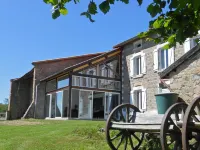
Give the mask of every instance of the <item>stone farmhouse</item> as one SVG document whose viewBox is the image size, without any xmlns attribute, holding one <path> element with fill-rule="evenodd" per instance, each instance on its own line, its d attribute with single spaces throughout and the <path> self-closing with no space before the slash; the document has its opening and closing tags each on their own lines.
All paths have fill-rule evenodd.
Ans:
<svg viewBox="0 0 200 150">
<path fill-rule="evenodd" d="M 122 103 L 131 103 L 135 105 L 142 111 L 152 110 L 157 108 L 154 94 L 166 92 L 176 92 L 181 97 L 189 103 L 195 97 L 200 94 L 200 48 L 195 39 L 199 36 L 192 38 L 188 38 L 182 46 L 178 44 L 174 47 L 169 49 L 163 49 L 164 43 L 158 44 L 142 39 L 136 36 L 114 46 L 113 50 L 103 53 L 90 54 L 65 58 L 33 62 L 33 69 L 20 78 L 15 79 L 11 79 L 10 99 L 7 115 L 9 119 L 30 118 L 49 119 L 106 119 L 113 108 Z"/>
</svg>

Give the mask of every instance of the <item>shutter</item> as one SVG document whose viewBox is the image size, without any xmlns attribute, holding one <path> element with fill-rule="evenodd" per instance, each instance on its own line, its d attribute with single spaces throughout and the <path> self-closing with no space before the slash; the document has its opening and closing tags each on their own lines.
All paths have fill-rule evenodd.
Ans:
<svg viewBox="0 0 200 150">
<path fill-rule="evenodd" d="M 154 70 L 156 70 L 157 72 L 158 68 L 158 49 L 155 49 L 154 52 Z"/>
<path fill-rule="evenodd" d="M 142 110 L 146 110 L 146 89 L 142 89 Z"/>
<path fill-rule="evenodd" d="M 145 53 L 142 53 L 141 56 L 141 63 L 142 67 L 141 65 L 142 70 L 142 74 L 145 74 L 146 72 L 146 62 Z"/>
<path fill-rule="evenodd" d="M 191 49 L 191 41 L 190 43 L 191 39 L 189 38 L 188 37 L 184 43 L 184 49 L 185 53 Z"/>
<path fill-rule="evenodd" d="M 130 60 L 130 76 L 133 76 L 133 74 L 134 70 L 133 72 L 134 61 L 133 56 Z"/>
<path fill-rule="evenodd" d="M 169 49 L 168 52 L 168 63 L 170 66 L 173 62 L 174 64 L 174 49 L 175 51 L 174 47 L 173 47 Z"/>
</svg>

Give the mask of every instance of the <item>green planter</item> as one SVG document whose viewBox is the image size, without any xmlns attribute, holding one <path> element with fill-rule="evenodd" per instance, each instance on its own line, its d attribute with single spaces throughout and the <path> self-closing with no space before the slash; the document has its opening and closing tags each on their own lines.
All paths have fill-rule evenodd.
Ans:
<svg viewBox="0 0 200 150">
<path fill-rule="evenodd" d="M 162 94 L 157 94 L 155 95 L 156 99 L 158 114 L 164 114 L 170 106 L 174 104 L 178 99 L 178 94 L 176 93 L 160 93 Z"/>
</svg>

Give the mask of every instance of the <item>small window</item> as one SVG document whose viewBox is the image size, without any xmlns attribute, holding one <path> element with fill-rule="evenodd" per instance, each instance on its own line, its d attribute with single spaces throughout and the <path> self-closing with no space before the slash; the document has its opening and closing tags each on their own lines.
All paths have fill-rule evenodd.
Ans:
<svg viewBox="0 0 200 150">
<path fill-rule="evenodd" d="M 140 41 L 137 41 L 133 43 L 134 49 L 137 49 L 142 48 L 142 40 L 138 40 Z"/>
<path fill-rule="evenodd" d="M 169 58 L 168 53 L 168 49 L 161 49 L 163 48 L 159 49 L 158 54 L 158 63 L 159 67 L 158 65 L 160 71 L 161 70 L 162 70 L 168 67 L 169 66 L 168 62 Z"/>
<path fill-rule="evenodd" d="M 142 87 L 135 87 L 134 86 L 133 91 L 131 91 L 130 103 L 134 105 L 140 109 L 141 110 L 146 110 L 146 89 L 145 89 Z"/>
<path fill-rule="evenodd" d="M 139 52 L 139 53 L 134 54 L 132 58 L 131 59 L 130 64 L 131 62 L 130 66 L 131 76 L 136 77 L 142 75 L 146 73 L 146 67 L 145 54 L 143 52 Z"/>
<path fill-rule="evenodd" d="M 65 76 L 58 78 L 57 85 L 57 89 L 65 87 L 69 85 L 69 80 L 68 76 Z"/>
<path fill-rule="evenodd" d="M 165 44 L 158 45 L 156 49 L 154 51 L 154 70 L 157 71 L 162 71 L 172 64 L 174 61 L 174 47 L 173 47 L 169 49 L 164 49 L 163 47 L 168 43 L 163 43 Z"/>
</svg>

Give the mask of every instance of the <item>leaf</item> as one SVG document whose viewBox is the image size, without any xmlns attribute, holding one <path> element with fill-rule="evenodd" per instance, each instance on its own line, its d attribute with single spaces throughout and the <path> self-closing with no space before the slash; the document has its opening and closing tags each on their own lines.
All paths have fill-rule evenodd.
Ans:
<svg viewBox="0 0 200 150">
<path fill-rule="evenodd" d="M 102 2 L 99 6 L 100 10 L 105 14 L 110 10 L 110 6 L 108 1 L 106 1 Z"/>
<path fill-rule="evenodd" d="M 171 21 L 171 19 L 169 19 L 165 21 L 164 26 L 166 29 L 168 27 Z"/>
<path fill-rule="evenodd" d="M 173 43 L 175 40 L 176 35 L 175 37 L 175 35 L 171 35 L 168 39 L 169 44 L 170 43 Z"/>
<path fill-rule="evenodd" d="M 144 0 L 137 0 L 137 1 L 139 5 L 140 7 L 141 5 L 143 1 Z"/>
<path fill-rule="evenodd" d="M 162 9 L 157 5 L 153 6 L 155 5 L 151 4 L 147 7 L 147 12 L 149 12 L 151 16 L 151 17 L 155 17 L 157 14 L 162 12 Z"/>
<path fill-rule="evenodd" d="M 195 10 L 198 10 L 200 6 L 200 1 L 198 0 L 192 0 L 192 3 Z"/>
<path fill-rule="evenodd" d="M 126 4 L 130 3 L 129 2 L 129 0 L 120 0 Z"/>
<path fill-rule="evenodd" d="M 80 14 L 82 15 L 80 16 L 86 16 L 86 19 L 87 17 L 90 21 L 91 22 L 95 22 L 95 20 L 93 20 L 91 14 L 88 12 L 84 12 Z"/>
<path fill-rule="evenodd" d="M 52 18 L 55 19 L 59 17 L 60 15 L 60 11 L 58 9 L 56 10 L 52 13 Z"/>
<path fill-rule="evenodd" d="M 64 7 L 63 7 L 59 9 L 60 13 L 63 15 L 67 15 L 68 14 L 68 10 Z"/>
<path fill-rule="evenodd" d="M 95 14 L 97 13 L 97 8 L 96 3 L 95 3 L 92 1 L 91 0 L 88 6 L 88 11 L 89 13 L 94 15 Z"/>
<path fill-rule="evenodd" d="M 115 0 L 108 0 L 110 4 L 114 4 Z"/>
<path fill-rule="evenodd" d="M 164 20 L 162 19 L 158 19 L 153 23 L 153 27 L 156 29 L 160 28 L 162 25 Z"/>
</svg>

